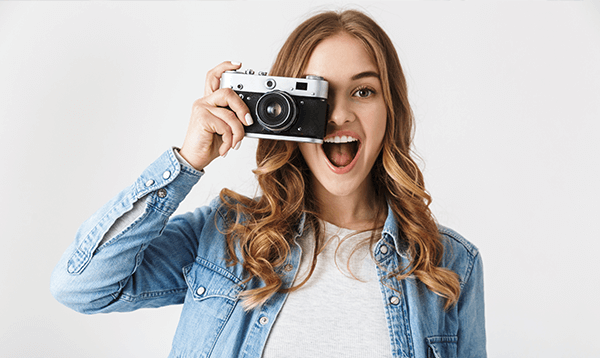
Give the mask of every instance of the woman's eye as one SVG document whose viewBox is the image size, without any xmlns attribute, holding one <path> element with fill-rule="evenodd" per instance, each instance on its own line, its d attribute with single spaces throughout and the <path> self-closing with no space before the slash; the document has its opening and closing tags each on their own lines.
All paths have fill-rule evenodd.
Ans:
<svg viewBox="0 0 600 358">
<path fill-rule="evenodd" d="M 367 88 L 358 88 L 360 89 L 356 90 L 354 95 L 358 97 L 365 98 L 370 96 L 375 92 Z"/>
</svg>

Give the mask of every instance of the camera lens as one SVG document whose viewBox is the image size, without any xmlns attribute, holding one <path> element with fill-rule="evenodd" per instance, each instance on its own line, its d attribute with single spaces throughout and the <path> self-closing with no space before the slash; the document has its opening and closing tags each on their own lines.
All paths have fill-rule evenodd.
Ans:
<svg viewBox="0 0 600 358">
<path fill-rule="evenodd" d="M 296 118 L 296 105 L 290 95 L 282 91 L 273 91 L 264 94 L 257 102 L 256 107 L 257 118 L 260 124 L 268 130 L 277 132 L 286 130 L 293 124 Z"/>
<path fill-rule="evenodd" d="M 282 111 L 282 108 L 279 103 L 273 103 L 268 106 L 267 106 L 266 110 L 269 115 L 275 117 L 279 115 Z"/>
</svg>

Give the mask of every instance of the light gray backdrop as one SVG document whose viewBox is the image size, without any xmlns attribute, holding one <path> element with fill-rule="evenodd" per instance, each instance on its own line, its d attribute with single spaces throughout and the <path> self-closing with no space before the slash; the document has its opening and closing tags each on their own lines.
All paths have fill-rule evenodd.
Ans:
<svg viewBox="0 0 600 358">
<path fill-rule="evenodd" d="M 403 2 L 363 2 L 353 5 L 370 13 L 387 31 L 397 46 L 410 86 L 410 95 L 417 120 L 416 151 L 424 160 L 424 170 L 436 217 L 478 245 L 484 257 L 489 357 L 597 357 L 600 350 L 598 335 L 600 267 L 598 262 L 599 170 L 600 90 L 600 15 L 598 3 L 580 2 L 475 3 Z M 167 148 L 182 144 L 192 102 L 203 94 L 205 72 L 223 60 L 242 61 L 245 69 L 268 70 L 277 51 L 290 31 L 312 11 L 349 5 L 312 2 L 72 2 L 58 3 L 2 2 L 0 6 L 0 357 L 166 357 L 181 307 L 147 310 L 126 314 L 84 316 L 59 305 L 49 294 L 49 274 L 82 222 L 113 195 L 133 181 L 141 171 Z M 252 173 L 256 141 L 246 138 L 240 150 L 214 162 L 179 212 L 207 203 L 224 185 L 251 195 L 255 189 Z"/>
</svg>

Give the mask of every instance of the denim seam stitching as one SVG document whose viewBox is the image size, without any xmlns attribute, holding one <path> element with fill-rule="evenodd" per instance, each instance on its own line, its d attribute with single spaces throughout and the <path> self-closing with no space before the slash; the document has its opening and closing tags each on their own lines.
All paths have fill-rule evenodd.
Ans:
<svg viewBox="0 0 600 358">
<path fill-rule="evenodd" d="M 461 280 L 461 293 L 465 285 L 469 280 L 476 260 L 479 255 L 479 253 L 478 252 L 476 256 L 471 258 L 468 262 L 467 270 L 465 276 L 464 280 Z"/>
<path fill-rule="evenodd" d="M 467 244 L 467 243 L 463 237 L 456 233 L 451 231 L 444 227 L 439 227 L 438 229 L 440 233 L 450 238 L 454 241 L 458 243 L 465 248 L 466 251 L 472 256 L 476 256 L 478 253 L 478 249 L 472 244 Z"/>
<path fill-rule="evenodd" d="M 135 228 L 143 220 L 147 218 L 150 214 L 149 210 L 147 210 L 148 204 L 143 213 L 135 220 L 131 224 L 111 238 L 102 245 L 96 248 L 92 253 L 96 254 L 107 247 L 115 243 L 120 239 L 127 233 Z M 110 231 L 110 226 L 109 229 Z"/>
<path fill-rule="evenodd" d="M 129 302 L 135 302 L 141 300 L 146 300 L 154 298 L 161 297 L 169 295 L 182 293 L 187 291 L 187 287 L 183 288 L 176 288 L 167 290 L 143 292 L 143 293 L 136 295 L 132 295 L 124 293 L 120 295 L 120 299 Z"/>
<path fill-rule="evenodd" d="M 195 262 L 204 267 L 232 281 L 237 285 L 241 287 L 240 284 L 243 281 L 235 275 L 229 271 L 201 257 L 196 257 Z"/>
<path fill-rule="evenodd" d="M 122 205 L 122 203 L 130 199 L 130 196 L 125 196 L 123 199 L 115 203 L 97 222 L 85 235 L 85 239 L 83 239 L 74 252 L 69 258 L 67 262 L 67 272 L 72 275 L 78 275 L 82 273 L 88 265 L 91 259 L 101 240 L 101 239 L 96 242 L 87 249 L 82 249 L 82 246 L 87 246 L 88 241 L 93 241 L 90 237 L 93 231 L 99 230 L 99 223 L 103 222 L 106 218 L 110 216 L 117 206 Z M 75 256 L 79 251 L 82 255 L 81 260 L 76 260 L 78 261 L 73 270 L 69 270 L 69 264 L 73 261 Z"/>
<path fill-rule="evenodd" d="M 429 336 L 425 338 L 428 343 L 457 343 L 459 338 L 455 335 L 436 335 L 434 336 Z"/>
</svg>

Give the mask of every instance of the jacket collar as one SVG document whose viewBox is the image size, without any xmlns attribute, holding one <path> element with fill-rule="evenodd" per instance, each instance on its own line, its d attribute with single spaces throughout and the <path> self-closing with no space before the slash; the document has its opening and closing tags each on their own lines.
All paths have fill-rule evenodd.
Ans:
<svg viewBox="0 0 600 358">
<path fill-rule="evenodd" d="M 399 230 L 399 224 L 396 219 L 393 211 L 389 204 L 387 205 L 388 211 L 386 220 L 383 227 L 382 236 L 383 238 L 392 242 L 398 255 L 405 256 L 408 250 L 408 243 L 401 238 Z M 295 229 L 295 233 L 294 240 L 302 236 L 305 228 L 306 214 L 307 213 L 303 213 L 298 224 Z"/>
<path fill-rule="evenodd" d="M 401 237 L 399 229 L 399 224 L 396 219 L 395 215 L 389 203 L 387 204 L 388 210 L 387 217 L 383 227 L 382 236 L 385 239 L 391 240 L 394 245 L 396 252 L 401 256 L 406 256 L 408 249 L 408 243 Z"/>
<path fill-rule="evenodd" d="M 300 220 L 294 230 L 294 240 L 295 240 L 302 236 L 305 228 L 306 217 L 306 213 L 304 212 L 303 212 L 300 218 Z"/>
</svg>

